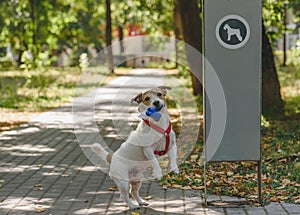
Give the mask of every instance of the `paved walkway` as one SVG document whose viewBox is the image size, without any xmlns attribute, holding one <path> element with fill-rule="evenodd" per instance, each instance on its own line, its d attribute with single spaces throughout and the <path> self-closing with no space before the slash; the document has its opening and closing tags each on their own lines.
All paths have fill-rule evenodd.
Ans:
<svg viewBox="0 0 300 215">
<path fill-rule="evenodd" d="M 23 125 L 16 129 L 0 134 L 0 214 L 24 215 L 31 214 L 59 215 L 68 214 L 133 214 L 124 205 L 123 201 L 119 199 L 119 195 L 112 180 L 104 173 L 96 168 L 85 155 L 80 148 L 74 132 L 74 127 L 72 119 L 72 107 L 67 106 L 45 113 L 35 118 L 28 124 Z M 256 207 L 244 205 L 235 207 L 210 207 L 206 209 L 201 207 L 203 200 L 202 195 L 199 191 L 174 189 L 164 189 L 155 182 L 144 182 L 141 191 L 141 196 L 147 197 L 151 205 L 138 210 L 139 214 L 204 214 L 208 215 L 217 214 L 277 215 L 282 214 L 300 214 L 300 205 L 295 205 L 284 203 L 273 203 L 264 207 Z M 113 149 L 117 148 L 123 141 L 115 132 L 112 119 L 117 117 L 108 113 L 107 98 L 112 98 L 121 84 L 130 77 L 128 76 L 115 79 L 108 85 L 101 88 L 103 97 L 97 99 L 97 114 L 96 121 L 102 136 L 105 137 L 105 141 Z M 147 76 L 141 77 L 141 81 L 151 78 L 153 84 L 163 81 L 160 75 L 147 74 L 148 70 L 137 71 Z M 241 199 L 210 195 L 209 200 L 241 201 Z M 86 141 L 93 143 L 97 138 L 97 132 L 85 132 Z M 136 85 L 129 89 L 128 85 L 126 92 L 139 90 Z M 136 116 L 133 112 L 134 117 L 130 118 L 132 124 L 136 123 Z M 142 88 L 147 87 L 143 83 Z"/>
</svg>

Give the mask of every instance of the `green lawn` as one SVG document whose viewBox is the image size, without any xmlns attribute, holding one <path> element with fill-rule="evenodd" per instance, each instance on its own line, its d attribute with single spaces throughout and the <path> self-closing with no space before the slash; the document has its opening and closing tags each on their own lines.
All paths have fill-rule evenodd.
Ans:
<svg viewBox="0 0 300 215">
<path fill-rule="evenodd" d="M 0 107 L 3 108 L 21 111 L 36 112 L 44 111 L 61 105 L 71 100 L 74 95 L 74 89 L 75 87 L 81 72 L 79 68 L 74 68 L 62 69 L 56 68 L 58 69 L 50 69 L 42 73 L 38 71 L 31 71 L 29 72 L 17 70 L 13 71 L 0 71 L 0 88 L 1 92 L 0 97 Z"/>
<path fill-rule="evenodd" d="M 83 94 L 94 88 L 103 84 L 114 78 L 117 74 L 121 74 L 128 71 L 128 69 L 118 69 L 115 74 L 103 78 L 104 71 L 101 70 L 104 68 L 97 68 L 96 71 L 89 71 L 88 83 L 83 83 L 77 84 L 82 73 L 79 67 L 73 67 L 71 68 L 50 68 L 42 72 L 38 70 L 27 71 L 23 70 L 18 70 L 0 71 L 0 132 L 14 127 L 20 124 L 27 122 L 31 116 L 63 105 L 72 101 L 72 100 L 78 92 Z M 99 83 L 103 79 L 104 79 L 104 83 Z"/>
</svg>

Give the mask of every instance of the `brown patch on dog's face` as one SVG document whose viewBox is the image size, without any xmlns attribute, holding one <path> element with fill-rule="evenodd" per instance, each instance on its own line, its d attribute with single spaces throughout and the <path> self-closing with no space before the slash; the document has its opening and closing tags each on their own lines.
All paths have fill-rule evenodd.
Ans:
<svg viewBox="0 0 300 215">
<path fill-rule="evenodd" d="M 136 102 L 139 104 L 142 102 L 142 95 L 144 94 L 141 93 L 139 94 L 133 98 L 132 97 L 131 102 L 135 101 Z"/>
<path fill-rule="evenodd" d="M 158 88 L 154 88 L 154 89 L 148 91 L 142 94 L 142 101 L 147 107 L 151 106 L 152 102 L 156 100 L 166 101 L 165 100 L 166 93 L 162 90 Z"/>
<path fill-rule="evenodd" d="M 165 98 L 168 90 L 172 88 L 164 86 L 159 86 L 145 92 L 146 93 L 140 93 L 131 100 L 137 102 L 139 105 L 138 111 L 141 112 L 145 111 L 148 107 L 158 108 L 162 106 L 165 106 Z"/>
</svg>

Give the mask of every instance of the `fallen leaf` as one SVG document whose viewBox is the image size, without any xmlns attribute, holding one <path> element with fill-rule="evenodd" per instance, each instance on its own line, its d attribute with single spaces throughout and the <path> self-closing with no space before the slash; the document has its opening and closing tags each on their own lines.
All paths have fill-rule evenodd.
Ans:
<svg viewBox="0 0 300 215">
<path fill-rule="evenodd" d="M 195 174 L 194 178 L 197 179 L 201 179 L 202 176 L 198 174 Z"/>
<path fill-rule="evenodd" d="M 192 155 L 190 156 L 191 160 L 196 160 L 198 157 L 198 155 Z"/>
<path fill-rule="evenodd" d="M 150 200 L 154 197 L 150 196 L 148 196 L 144 198 L 146 199 L 144 200 Z"/>
<path fill-rule="evenodd" d="M 259 203 L 254 203 L 255 208 L 256 207 L 260 207 L 262 205 Z"/>
<path fill-rule="evenodd" d="M 270 144 L 263 144 L 262 147 L 263 150 L 267 149 L 269 145 Z"/>
<path fill-rule="evenodd" d="M 216 194 L 219 195 L 221 194 L 221 188 L 219 187 L 218 186 L 215 190 Z"/>
<path fill-rule="evenodd" d="M 197 174 L 201 175 L 202 174 L 202 170 L 198 169 L 196 169 L 195 168 L 194 173 Z"/>
<path fill-rule="evenodd" d="M 47 210 L 45 208 L 44 209 L 42 205 L 37 205 L 34 207 L 34 211 L 37 213 L 41 213 Z"/>
<path fill-rule="evenodd" d="M 283 201 L 288 199 L 288 197 L 286 196 L 277 196 L 278 201 Z"/>
<path fill-rule="evenodd" d="M 242 187 L 242 185 L 243 181 L 241 180 L 239 180 L 238 183 L 238 187 Z"/>
<path fill-rule="evenodd" d="M 35 187 L 42 187 L 42 184 L 38 182 L 36 182 L 34 186 Z"/>
<path fill-rule="evenodd" d="M 231 171 L 228 171 L 227 174 L 227 176 L 231 176 L 235 174 Z"/>
<path fill-rule="evenodd" d="M 291 181 L 288 179 L 283 179 L 282 184 L 284 185 L 288 185 Z"/>
<path fill-rule="evenodd" d="M 193 189 L 198 190 L 204 190 L 205 188 L 205 186 L 192 186 Z"/>
<path fill-rule="evenodd" d="M 61 173 L 61 177 L 69 177 L 70 175 L 66 173 L 62 174 Z"/>
<path fill-rule="evenodd" d="M 177 184 L 173 184 L 175 185 L 172 185 L 172 187 L 177 188 L 181 188 L 182 186 Z"/>
<path fill-rule="evenodd" d="M 272 196 L 270 199 L 271 202 L 277 202 L 278 200 L 277 196 Z"/>
<path fill-rule="evenodd" d="M 190 186 L 185 186 L 180 189 L 184 190 L 188 190 L 193 188 Z"/>
<path fill-rule="evenodd" d="M 132 215 L 139 215 L 139 212 L 135 211 L 130 214 Z"/>
<path fill-rule="evenodd" d="M 116 191 L 117 189 L 117 187 L 115 186 L 111 187 L 109 187 L 108 190 L 111 191 Z"/>
</svg>

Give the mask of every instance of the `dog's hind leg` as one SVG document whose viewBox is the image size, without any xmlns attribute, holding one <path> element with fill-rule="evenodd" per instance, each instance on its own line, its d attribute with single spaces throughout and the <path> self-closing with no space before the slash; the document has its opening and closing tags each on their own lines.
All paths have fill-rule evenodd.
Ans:
<svg viewBox="0 0 300 215">
<path fill-rule="evenodd" d="M 112 177 L 112 178 L 116 184 L 120 192 L 120 196 L 126 203 L 130 209 L 139 209 L 140 207 L 134 204 L 133 203 L 130 199 L 129 197 L 130 185 L 128 180 L 118 179 Z"/>
<path fill-rule="evenodd" d="M 139 196 L 139 191 L 141 187 L 141 181 L 132 181 L 130 182 L 131 186 L 131 194 L 136 200 L 140 206 L 148 206 L 149 204 L 148 202 L 143 199 Z"/>
</svg>

